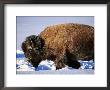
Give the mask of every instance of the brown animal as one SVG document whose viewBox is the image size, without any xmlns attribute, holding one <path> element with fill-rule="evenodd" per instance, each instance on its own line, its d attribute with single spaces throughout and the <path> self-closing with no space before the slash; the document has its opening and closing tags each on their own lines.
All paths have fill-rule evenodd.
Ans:
<svg viewBox="0 0 110 90">
<path fill-rule="evenodd" d="M 33 66 L 37 67 L 38 65 L 41 61 L 46 59 L 54 61 L 56 66 L 56 69 L 60 69 L 66 66 L 67 64 L 70 67 L 77 68 L 77 70 L 80 66 L 80 62 L 79 64 L 78 60 L 89 60 L 94 59 L 94 27 L 88 25 L 78 24 L 70 23 L 66 23 L 68 24 L 61 24 L 50 26 L 44 29 L 38 36 L 34 35 L 28 37 L 25 39 L 27 40 L 22 43 L 22 48 L 26 57 L 27 59 L 28 57 L 28 61 L 32 63 Z"/>
</svg>

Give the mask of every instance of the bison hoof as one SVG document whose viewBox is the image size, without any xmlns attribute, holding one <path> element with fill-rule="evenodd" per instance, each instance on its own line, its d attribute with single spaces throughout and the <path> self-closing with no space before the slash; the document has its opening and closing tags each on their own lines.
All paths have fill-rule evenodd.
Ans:
<svg viewBox="0 0 110 90">
<path fill-rule="evenodd" d="M 78 61 L 70 61 L 69 63 L 68 61 L 68 66 L 76 69 L 79 69 L 81 65 L 80 64 Z"/>
</svg>

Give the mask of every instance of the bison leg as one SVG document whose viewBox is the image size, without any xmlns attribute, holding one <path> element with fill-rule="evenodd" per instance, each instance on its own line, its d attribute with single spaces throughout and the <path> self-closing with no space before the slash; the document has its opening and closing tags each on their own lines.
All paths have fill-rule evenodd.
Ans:
<svg viewBox="0 0 110 90">
<path fill-rule="evenodd" d="M 68 51 L 66 51 L 65 59 L 64 60 L 65 64 L 69 66 L 70 67 L 77 69 L 81 66 L 79 62 L 77 60 L 76 55 L 73 54 Z"/>
<path fill-rule="evenodd" d="M 55 63 L 56 67 L 56 70 L 64 68 L 65 66 L 64 62 L 61 60 L 60 61 L 56 61 Z"/>
<path fill-rule="evenodd" d="M 79 62 L 78 61 L 70 60 L 69 60 L 67 64 L 68 66 L 76 69 L 79 69 L 80 65 L 81 66 Z"/>
</svg>

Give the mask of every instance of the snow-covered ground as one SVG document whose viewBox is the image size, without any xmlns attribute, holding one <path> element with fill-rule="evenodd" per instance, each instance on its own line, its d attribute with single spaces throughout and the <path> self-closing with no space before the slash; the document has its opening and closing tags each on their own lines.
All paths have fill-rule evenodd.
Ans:
<svg viewBox="0 0 110 90">
<path fill-rule="evenodd" d="M 16 54 L 17 61 L 16 66 L 17 74 L 94 74 L 94 70 L 93 67 L 94 69 L 94 64 L 93 60 L 87 61 L 83 61 L 79 60 L 79 61 L 81 64 L 81 65 L 80 69 L 76 69 L 69 67 L 68 66 L 62 69 L 56 70 L 56 68 L 54 64 L 55 63 L 50 60 L 45 60 L 40 63 L 38 67 L 38 68 L 33 67 L 31 64 L 32 63 L 27 62 L 22 51 L 18 50 L 17 51 L 17 56 Z"/>
</svg>

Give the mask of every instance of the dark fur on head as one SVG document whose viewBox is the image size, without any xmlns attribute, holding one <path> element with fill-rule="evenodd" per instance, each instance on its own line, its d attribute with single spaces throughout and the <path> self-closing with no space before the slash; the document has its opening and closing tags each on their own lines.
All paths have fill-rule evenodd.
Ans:
<svg viewBox="0 0 110 90">
<path fill-rule="evenodd" d="M 37 67 L 39 63 L 40 63 L 43 58 L 42 55 L 44 55 L 43 52 L 43 48 L 45 43 L 43 39 L 39 36 L 33 35 L 26 37 L 26 39 L 22 44 L 22 49 L 24 53 L 26 58 L 27 58 L 29 62 L 31 62 L 34 67 Z"/>
</svg>

